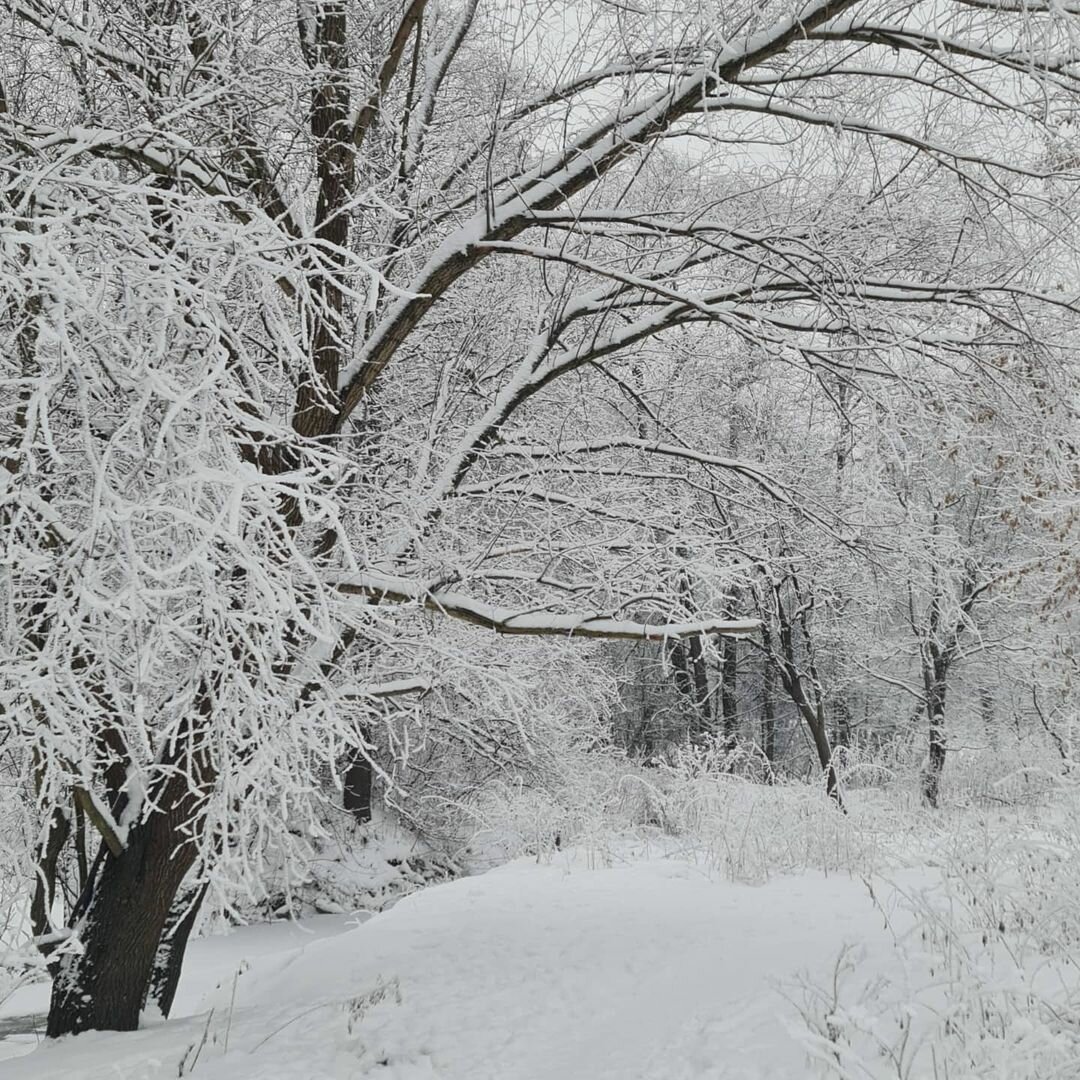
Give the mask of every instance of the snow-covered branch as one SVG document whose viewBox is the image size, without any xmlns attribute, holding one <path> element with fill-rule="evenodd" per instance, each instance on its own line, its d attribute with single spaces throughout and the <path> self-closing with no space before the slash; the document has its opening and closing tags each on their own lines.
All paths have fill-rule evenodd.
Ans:
<svg viewBox="0 0 1080 1080">
<path fill-rule="evenodd" d="M 600 612 L 551 612 L 543 608 L 523 611 L 489 604 L 443 588 L 371 571 L 331 578 L 329 583 L 343 594 L 419 605 L 426 609 L 507 635 L 661 641 L 704 636 L 744 637 L 754 633 L 761 623 L 756 619 L 715 618 L 690 622 L 648 623 L 616 618 Z"/>
<path fill-rule="evenodd" d="M 119 856 L 124 850 L 126 843 L 125 831 L 113 818 L 107 807 L 87 788 L 78 785 L 74 789 L 74 798 L 77 805 L 100 835 L 113 856 Z"/>
<path fill-rule="evenodd" d="M 620 106 L 614 114 L 573 140 L 568 147 L 520 174 L 509 186 L 510 192 L 479 212 L 448 236 L 409 284 L 402 299 L 393 305 L 375 328 L 362 352 L 341 371 L 338 385 L 340 395 L 339 430 L 412 331 L 417 327 L 431 307 L 460 277 L 491 253 L 476 246 L 483 241 L 510 241 L 530 225 L 534 212 L 553 209 L 604 176 L 608 171 L 709 97 L 728 77 L 768 60 L 811 31 L 853 7 L 858 0 L 816 0 L 768 29 L 726 46 L 714 63 L 689 70 L 669 88 L 627 106 Z"/>
<path fill-rule="evenodd" d="M 673 458 L 730 471 L 749 479 L 778 501 L 788 505 L 795 505 L 792 495 L 773 478 L 752 463 L 724 456 L 707 453 L 687 447 L 635 438 L 617 437 L 590 442 L 570 442 L 550 448 L 541 446 L 510 443 L 495 447 L 487 453 L 491 456 L 522 457 L 536 459 L 545 459 L 584 454 L 597 454 L 620 449 L 636 450 L 644 453 Z"/>
</svg>

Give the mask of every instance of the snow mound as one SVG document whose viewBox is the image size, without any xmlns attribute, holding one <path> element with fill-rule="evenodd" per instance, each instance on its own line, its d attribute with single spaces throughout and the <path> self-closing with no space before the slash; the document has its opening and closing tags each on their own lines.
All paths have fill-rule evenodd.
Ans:
<svg viewBox="0 0 1080 1080">
<path fill-rule="evenodd" d="M 863 882 L 846 876 L 802 875 L 754 887 L 710 880 L 686 862 L 658 860 L 594 869 L 572 852 L 562 852 L 546 865 L 523 859 L 478 877 L 449 882 L 410 896 L 362 926 L 238 964 L 202 1002 L 201 1013 L 129 1034 L 94 1033 L 44 1046 L 4 1065 L 5 1080 L 139 1080 L 190 1075 L 207 1080 L 561 1080 L 763 1080 L 794 1080 L 808 1075 L 804 1045 L 788 1029 L 796 1015 L 780 991 L 804 970 L 827 971 L 845 943 L 878 953 L 877 968 L 888 967 L 894 941 Z"/>
</svg>

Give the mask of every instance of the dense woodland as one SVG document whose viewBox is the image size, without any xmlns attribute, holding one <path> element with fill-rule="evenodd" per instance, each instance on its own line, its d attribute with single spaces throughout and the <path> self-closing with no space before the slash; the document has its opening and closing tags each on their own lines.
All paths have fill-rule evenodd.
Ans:
<svg viewBox="0 0 1080 1080">
<path fill-rule="evenodd" d="M 756 785 L 810 782 L 845 812 L 846 792 L 905 772 L 929 808 L 948 802 L 952 764 L 975 747 L 1008 771 L 1021 761 L 1067 776 L 1073 762 L 1077 690 L 1078 385 L 1080 16 L 1067 2 L 796 0 L 787 3 L 427 0 L 4 0 L 0 54 L 0 825 L 12 908 L 22 904 L 53 985 L 49 1035 L 135 1026 L 148 1002 L 169 1013 L 186 942 L 203 906 L 258 891 L 267 858 L 301 865 L 328 820 L 385 805 L 434 834 L 492 782 L 539 786 L 600 759 L 658 773 L 687 754 Z"/>
</svg>

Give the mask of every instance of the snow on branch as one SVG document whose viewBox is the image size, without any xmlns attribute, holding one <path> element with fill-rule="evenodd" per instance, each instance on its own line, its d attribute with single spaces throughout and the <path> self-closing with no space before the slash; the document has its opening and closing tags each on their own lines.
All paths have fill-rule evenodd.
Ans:
<svg viewBox="0 0 1080 1080">
<path fill-rule="evenodd" d="M 1075 15 L 1080 14 L 1080 6 L 1062 3 L 1058 0 L 1051 0 L 1047 3 L 1037 2 L 1030 0 L 1023 0 L 1017 3 L 1013 3 L 1008 0 L 958 0 L 963 6 L 983 9 L 997 14 L 1006 13 L 1028 15 L 1041 13 L 1063 15 Z"/>
<path fill-rule="evenodd" d="M 415 677 L 393 680 L 382 683 L 370 684 L 350 683 L 340 688 L 339 693 L 343 699 L 384 699 L 417 693 L 426 694 L 430 692 L 433 685 L 430 679 L 422 677 Z"/>
<path fill-rule="evenodd" d="M 379 321 L 366 344 L 339 373 L 340 404 L 337 427 L 341 429 L 368 390 L 430 308 L 464 274 L 492 253 L 479 245 L 484 242 L 510 241 L 531 225 L 535 212 L 556 209 L 689 113 L 735 75 L 768 61 L 814 30 L 855 6 L 857 0 L 812 0 L 795 13 L 785 17 L 767 29 L 728 44 L 706 64 L 687 66 L 684 74 L 664 88 L 629 105 L 619 107 L 558 152 L 527 168 L 508 183 L 505 192 L 450 233 L 429 257 L 397 301 Z"/>
<path fill-rule="evenodd" d="M 139 132 L 129 133 L 109 128 L 78 125 L 62 128 L 27 124 L 5 114 L 2 129 L 6 140 L 22 152 L 35 158 L 50 150 L 60 150 L 68 159 L 83 153 L 136 163 L 159 175 L 181 178 L 190 182 L 206 194 L 233 201 L 236 188 L 242 187 L 242 183 L 222 168 L 201 156 L 194 146 L 160 132 Z"/>
<path fill-rule="evenodd" d="M 904 24 L 878 23 L 855 17 L 810 29 L 807 35 L 808 40 L 859 42 L 885 45 L 895 50 L 910 50 L 925 56 L 940 54 L 958 56 L 1007 68 L 1032 77 L 1060 76 L 1059 85 L 1070 86 L 1080 79 L 1074 69 L 1076 54 L 1071 51 L 1057 53 L 1048 49 L 1035 50 L 1026 48 L 1004 49 L 968 38 L 956 38 Z"/>
<path fill-rule="evenodd" d="M 628 449 L 675 458 L 732 471 L 750 479 L 778 501 L 793 506 L 793 498 L 775 480 L 751 463 L 736 459 L 698 451 L 686 447 L 638 438 L 616 437 L 597 441 L 568 443 L 551 449 L 543 446 L 510 444 L 498 447 L 488 452 L 493 455 L 532 458 L 553 458 L 565 455 L 600 453 L 613 450 Z"/>
<path fill-rule="evenodd" d="M 529 636 L 548 636 L 657 641 L 715 635 L 740 638 L 753 634 L 760 626 L 759 619 L 727 619 L 713 618 L 690 622 L 664 623 L 647 623 L 621 619 L 597 612 L 577 612 L 555 613 L 540 608 L 521 611 L 489 604 L 464 595 L 403 578 L 370 571 L 347 575 L 330 581 L 341 593 L 402 603 L 417 603 L 428 609 L 503 634 Z"/>
<path fill-rule="evenodd" d="M 131 163 L 155 175 L 184 180 L 209 197 L 219 200 L 222 207 L 240 224 L 249 225 L 258 217 L 267 215 L 242 197 L 248 188 L 255 188 L 272 214 L 273 223 L 295 241 L 304 233 L 274 187 L 270 168 L 257 152 L 249 149 L 244 155 L 246 173 L 236 174 L 229 171 L 182 138 L 162 132 L 126 132 L 105 127 L 73 126 L 63 128 L 28 124 L 0 111 L 0 139 L 26 157 L 37 160 L 51 150 L 67 161 L 85 153 L 94 157 Z M 289 297 L 294 296 L 294 288 L 285 275 L 280 275 L 276 282 Z"/>
<path fill-rule="evenodd" d="M 102 837 L 111 854 L 115 857 L 122 855 L 126 845 L 126 830 L 115 821 L 107 806 L 98 799 L 88 788 L 77 786 L 73 789 L 75 802 Z"/>
<path fill-rule="evenodd" d="M 899 129 L 882 126 L 862 118 L 843 114 L 826 113 L 800 108 L 777 98 L 773 92 L 760 98 L 727 96 L 704 100 L 699 108 L 701 112 L 717 112 L 724 110 L 759 113 L 812 126 L 824 127 L 892 141 L 931 155 L 938 159 L 995 168 L 1021 176 L 1044 179 L 1052 175 L 1052 170 L 1027 168 L 1006 157 L 997 158 L 982 154 L 965 152 L 959 146 L 947 145 Z"/>
<path fill-rule="evenodd" d="M 65 48 L 73 50 L 81 57 L 89 57 L 117 71 L 124 70 L 135 75 L 147 88 L 159 73 L 143 56 L 134 51 L 117 49 L 106 45 L 100 33 L 89 32 L 71 19 L 69 15 L 58 6 L 49 5 L 33 0 L 18 2 L 7 0 L 4 7 L 14 17 L 31 25 L 48 34 L 53 41 Z"/>
</svg>

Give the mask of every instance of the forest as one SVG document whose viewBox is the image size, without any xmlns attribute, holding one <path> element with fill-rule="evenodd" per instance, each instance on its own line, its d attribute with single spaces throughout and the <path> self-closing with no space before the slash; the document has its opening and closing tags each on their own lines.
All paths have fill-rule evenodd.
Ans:
<svg viewBox="0 0 1080 1080">
<path fill-rule="evenodd" d="M 0 0 L 0 1073 L 39 1080 L 205 1076 L 210 1080 L 594 1080 L 947 1080 L 1080 1077 L 1080 221 L 1080 6 L 1059 0 Z"/>
</svg>

